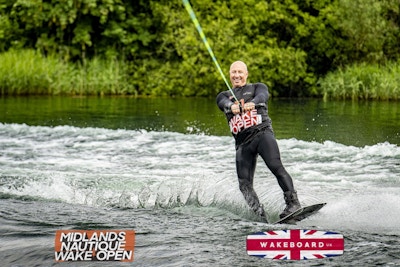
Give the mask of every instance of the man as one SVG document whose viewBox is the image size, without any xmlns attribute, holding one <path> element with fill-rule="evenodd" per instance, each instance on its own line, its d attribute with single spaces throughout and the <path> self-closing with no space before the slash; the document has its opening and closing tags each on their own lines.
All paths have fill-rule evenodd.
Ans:
<svg viewBox="0 0 400 267">
<path fill-rule="evenodd" d="M 236 99 L 241 103 L 237 103 L 230 90 L 219 93 L 217 97 L 217 104 L 221 111 L 225 112 L 232 134 L 235 138 L 236 154 L 236 167 L 240 189 L 250 208 L 266 222 L 268 222 L 267 215 L 264 210 L 253 187 L 253 181 L 258 154 L 260 155 L 270 170 L 276 177 L 279 185 L 283 191 L 286 204 L 284 211 L 280 214 L 280 218 L 283 218 L 301 207 L 294 188 L 292 179 L 283 166 L 280 157 L 279 149 L 272 129 L 271 120 L 268 115 L 267 103 L 268 97 L 268 89 L 266 85 L 262 83 L 247 84 L 248 73 L 246 64 L 241 61 L 235 61 L 230 67 L 230 79 Z"/>
</svg>

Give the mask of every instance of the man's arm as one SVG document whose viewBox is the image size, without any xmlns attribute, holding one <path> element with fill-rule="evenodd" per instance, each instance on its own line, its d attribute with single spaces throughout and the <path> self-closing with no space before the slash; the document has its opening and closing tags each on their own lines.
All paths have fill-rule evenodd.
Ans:
<svg viewBox="0 0 400 267">
<path fill-rule="evenodd" d="M 255 96 L 251 102 L 255 103 L 255 105 L 259 104 L 263 104 L 266 103 L 269 97 L 268 88 L 265 84 L 261 83 L 256 83 L 255 86 Z"/>
<path fill-rule="evenodd" d="M 231 110 L 231 106 L 234 104 L 231 100 L 230 97 L 230 93 L 226 91 L 218 94 L 216 100 L 218 106 L 220 110 L 226 112 Z"/>
</svg>

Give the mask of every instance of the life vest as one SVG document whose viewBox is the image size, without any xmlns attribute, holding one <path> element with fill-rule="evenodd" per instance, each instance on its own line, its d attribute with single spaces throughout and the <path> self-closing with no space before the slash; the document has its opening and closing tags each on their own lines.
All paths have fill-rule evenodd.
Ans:
<svg viewBox="0 0 400 267">
<path fill-rule="evenodd" d="M 244 130 L 260 124 L 263 122 L 267 122 L 270 123 L 270 120 L 268 116 L 267 106 L 266 103 L 260 103 L 256 105 L 255 109 L 239 114 L 234 114 L 230 112 L 226 112 L 226 114 L 231 133 L 235 136 Z M 255 84 L 247 84 L 246 86 L 234 91 L 236 98 L 240 101 L 242 106 L 246 103 L 254 99 L 256 86 Z M 232 102 L 234 99 L 232 96 Z"/>
</svg>

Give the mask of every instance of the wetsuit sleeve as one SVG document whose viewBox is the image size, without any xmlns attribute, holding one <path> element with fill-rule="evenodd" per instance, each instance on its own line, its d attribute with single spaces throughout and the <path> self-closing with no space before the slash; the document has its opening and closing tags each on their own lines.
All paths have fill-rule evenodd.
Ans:
<svg viewBox="0 0 400 267">
<path fill-rule="evenodd" d="M 255 87 L 255 95 L 252 101 L 250 102 L 254 102 L 257 106 L 257 104 L 266 103 L 269 97 L 268 88 L 265 84 L 261 83 L 257 83 Z"/>
<path fill-rule="evenodd" d="M 218 94 L 216 100 L 218 106 L 220 110 L 225 112 L 225 113 L 230 110 L 230 108 L 233 104 L 233 103 L 229 97 L 229 93 L 225 91 Z"/>
</svg>

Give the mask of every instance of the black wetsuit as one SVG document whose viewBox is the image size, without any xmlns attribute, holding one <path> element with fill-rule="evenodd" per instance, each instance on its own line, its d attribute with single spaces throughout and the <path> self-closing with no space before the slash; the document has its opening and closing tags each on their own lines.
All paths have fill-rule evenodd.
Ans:
<svg viewBox="0 0 400 267">
<path fill-rule="evenodd" d="M 255 213 L 261 216 L 265 215 L 263 207 L 260 203 L 258 197 L 253 188 L 253 181 L 258 155 L 260 155 L 270 170 L 276 177 L 280 186 L 284 192 L 289 191 L 294 191 L 292 179 L 283 166 L 280 157 L 280 152 L 272 129 L 271 120 L 268 115 L 268 108 L 267 104 L 268 96 L 268 89 L 266 85 L 262 83 L 255 83 L 253 84 L 247 84 L 243 87 L 235 88 L 233 90 L 237 99 L 243 103 L 251 102 L 255 103 L 256 110 L 250 116 L 243 116 L 243 114 L 235 115 L 231 112 L 231 107 L 235 101 L 230 91 L 225 91 L 218 94 L 217 99 L 217 104 L 221 111 L 225 113 L 233 135 L 235 139 L 236 149 L 236 166 L 239 183 L 239 187 L 245 198 L 248 204 Z M 256 116 L 259 118 L 256 123 Z M 240 122 L 241 117 L 244 121 Z"/>
</svg>

